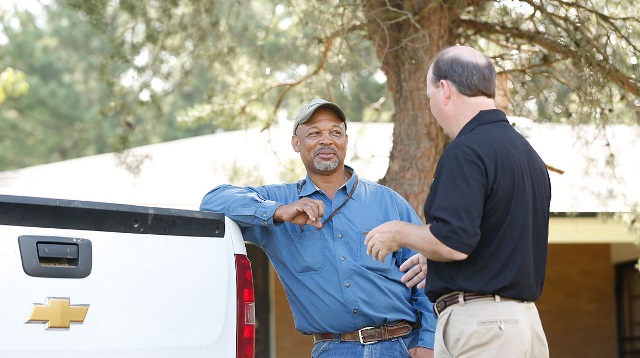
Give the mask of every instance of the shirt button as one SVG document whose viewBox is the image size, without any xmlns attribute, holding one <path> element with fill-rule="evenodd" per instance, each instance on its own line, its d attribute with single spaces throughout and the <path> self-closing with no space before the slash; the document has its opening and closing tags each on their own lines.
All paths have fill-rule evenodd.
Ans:
<svg viewBox="0 0 640 358">
<path fill-rule="evenodd" d="M 343 257 L 342 255 L 340 258 L 341 261 L 344 261 L 345 259 L 344 255 Z"/>
<path fill-rule="evenodd" d="M 267 217 L 265 216 L 268 214 L 264 213 L 262 215 L 263 217 Z"/>
<path fill-rule="evenodd" d="M 346 283 L 345 285 L 346 287 L 350 287 L 350 283 Z"/>
<path fill-rule="evenodd" d="M 358 310 L 357 309 L 353 309 L 353 313 L 356 314 L 358 313 Z"/>
<path fill-rule="evenodd" d="M 342 238 L 344 236 L 342 234 L 338 234 L 338 238 Z"/>
<path fill-rule="evenodd" d="M 264 224 L 267 225 L 268 223 L 268 221 L 264 221 Z"/>
</svg>

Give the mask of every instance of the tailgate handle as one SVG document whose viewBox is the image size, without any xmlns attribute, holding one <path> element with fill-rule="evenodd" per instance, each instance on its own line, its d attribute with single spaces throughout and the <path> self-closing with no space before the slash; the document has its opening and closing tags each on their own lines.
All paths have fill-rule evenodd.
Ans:
<svg viewBox="0 0 640 358">
<path fill-rule="evenodd" d="M 45 236 L 23 235 L 18 238 L 22 261 L 23 270 L 27 275 L 35 277 L 62 278 L 82 278 L 86 277 L 91 273 L 92 263 L 92 246 L 90 240 L 77 238 L 50 236 Z"/>
<path fill-rule="evenodd" d="M 57 265 L 55 264 L 70 266 L 77 266 L 77 262 L 79 258 L 79 245 L 72 243 L 61 243 L 39 242 L 36 243 L 39 259 L 41 264 L 45 264 Z"/>
</svg>

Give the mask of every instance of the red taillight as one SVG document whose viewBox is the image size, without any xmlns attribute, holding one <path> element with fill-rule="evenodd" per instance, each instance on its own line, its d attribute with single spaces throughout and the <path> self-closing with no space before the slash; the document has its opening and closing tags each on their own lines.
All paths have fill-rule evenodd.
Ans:
<svg viewBox="0 0 640 358">
<path fill-rule="evenodd" d="M 236 264 L 237 310 L 237 351 L 236 356 L 239 358 L 253 358 L 255 349 L 255 304 L 253 280 L 250 261 L 245 255 L 235 255 Z"/>
</svg>

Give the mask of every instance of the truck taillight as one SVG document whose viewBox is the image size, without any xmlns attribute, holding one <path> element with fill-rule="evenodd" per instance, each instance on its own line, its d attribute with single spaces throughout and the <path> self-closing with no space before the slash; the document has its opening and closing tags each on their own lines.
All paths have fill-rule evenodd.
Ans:
<svg viewBox="0 0 640 358">
<path fill-rule="evenodd" d="M 236 264 L 237 310 L 237 339 L 236 356 L 239 358 L 253 358 L 255 349 L 255 304 L 253 279 L 250 261 L 246 256 L 237 254 L 235 257 Z"/>
</svg>

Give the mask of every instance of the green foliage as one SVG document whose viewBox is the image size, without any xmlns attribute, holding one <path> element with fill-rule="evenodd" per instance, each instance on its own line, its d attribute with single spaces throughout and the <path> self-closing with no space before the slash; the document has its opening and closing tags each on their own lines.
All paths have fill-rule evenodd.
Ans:
<svg viewBox="0 0 640 358">
<path fill-rule="evenodd" d="M 603 126 L 610 124 L 623 124 L 636 125 L 640 123 L 640 83 L 637 76 L 640 71 L 640 22 L 635 14 L 636 2 L 627 0 L 603 1 L 567 2 L 563 0 L 535 1 L 514 1 L 488 2 L 484 6 L 472 9 L 464 15 L 461 38 L 491 54 L 507 79 L 511 97 L 510 111 L 515 114 L 543 122 L 594 123 Z"/>
<path fill-rule="evenodd" d="M 96 153 L 107 149 L 106 142 L 115 129 L 104 126 L 95 104 L 103 100 L 100 81 L 92 74 L 98 67 L 104 51 L 98 36 L 85 26 L 86 31 L 78 31 L 83 20 L 79 14 L 51 6 L 46 13 L 47 19 L 56 19 L 56 21 L 44 21 L 25 11 L 3 15 L 0 19 L 4 34 L 8 40 L 0 49 L 0 63 L 25 73 L 29 80 L 29 93 L 4 104 L 0 112 L 0 132 L 2 136 L 0 143 L 0 168 L 5 169 L 15 168 Z"/>
<path fill-rule="evenodd" d="M 320 96 L 344 103 L 349 119 L 357 121 L 365 119 L 364 109 L 385 97 L 390 98 L 384 83 L 374 79 L 380 62 L 369 39 L 367 20 L 363 14 L 364 4 L 355 1 L 251 0 L 193 0 L 174 2 L 122 0 L 117 2 L 60 0 L 65 4 L 84 13 L 103 31 L 109 34 L 113 42 L 112 65 L 119 61 L 120 70 L 136 71 L 136 84 L 125 88 L 114 81 L 111 96 L 118 116 L 153 120 L 135 108 L 152 105 L 168 92 L 182 90 L 185 81 L 206 77 L 207 85 L 200 102 L 191 108 L 182 110 L 179 117 L 181 123 L 213 123 L 225 129 L 241 128 L 257 123 L 266 127 L 276 120 L 278 109 L 285 109 L 289 114 L 310 97 Z M 508 1 L 461 1 L 450 5 L 460 16 L 450 20 L 457 30 L 459 42 L 471 44 L 490 53 L 507 77 L 510 94 L 510 113 L 541 121 L 620 123 L 637 123 L 640 104 L 638 97 L 638 20 L 632 16 L 633 4 L 627 0 L 609 1 L 589 1 L 582 5 L 561 1 L 512 0 Z M 397 23 L 411 21 L 417 25 L 424 14 L 411 14 L 409 2 L 391 3 L 379 10 L 399 14 Z M 387 98 L 381 111 L 387 113 L 393 112 L 393 103 Z M 145 103 L 136 100 L 145 92 L 153 93 Z M 153 80 L 166 84 L 161 90 L 150 85 Z M 139 60 L 143 54 L 149 59 L 143 63 Z M 386 29 L 393 30 L 393 22 Z"/>
<path fill-rule="evenodd" d="M 18 97 L 27 94 L 29 89 L 29 84 L 26 80 L 25 74 L 10 67 L 7 67 L 4 71 L 0 72 L 0 106 L 4 103 L 8 97 Z"/>
<path fill-rule="evenodd" d="M 300 105 L 312 97 L 323 97 L 342 104 L 350 121 L 390 120 L 395 105 L 414 107 L 406 103 L 395 104 L 380 71 L 380 59 L 370 39 L 371 19 L 392 19 L 382 27 L 388 36 L 402 36 L 401 28 L 424 26 L 433 10 L 445 8 L 456 42 L 475 46 L 491 55 L 506 78 L 510 113 L 540 121 L 638 124 L 640 107 L 638 21 L 633 0 L 569 2 L 562 0 L 458 1 L 446 2 L 379 1 L 378 17 L 363 16 L 372 3 L 349 0 L 312 1 L 304 0 L 182 0 L 157 1 L 121 0 L 57 0 L 44 7 L 43 19 L 24 12 L 2 16 L 2 32 L 9 42 L 0 44 L 0 64 L 27 73 L 30 85 L 29 95 L 5 103 L 0 114 L 0 133 L 13 133 L 0 141 L 0 168 L 4 169 L 114 150 L 123 151 L 128 147 L 212 132 L 220 128 L 230 130 L 256 125 L 267 127 L 282 116 L 293 117 Z M 403 46 L 431 47 L 437 39 L 437 35 L 402 40 Z M 412 64 L 400 62 L 394 70 L 406 77 L 392 91 L 416 91 L 401 85 L 411 82 L 401 68 Z M 384 54 L 393 57 L 402 50 L 394 47 Z M 416 102 L 424 95 L 415 93 Z M 424 73 L 413 74 L 422 80 Z"/>
<path fill-rule="evenodd" d="M 386 92 L 385 84 L 372 79 L 379 65 L 364 32 L 345 32 L 344 28 L 358 23 L 360 11 L 354 5 L 339 1 L 323 4 L 333 8 L 329 14 L 318 10 L 317 4 L 300 1 L 223 1 L 191 0 L 177 3 L 125 0 L 95 5 L 91 2 L 65 0 L 60 2 L 84 13 L 105 32 L 113 34 L 114 48 L 110 63 L 115 64 L 115 59 L 133 66 L 137 74 L 136 85 L 125 88 L 119 83 L 112 83 L 112 98 L 121 115 L 136 112 L 135 103 L 125 107 L 126 98 L 137 98 L 143 90 L 153 92 L 152 102 L 172 91 L 182 90 L 184 82 L 206 77 L 207 87 L 199 104 L 179 112 L 179 123 L 214 123 L 218 128 L 235 129 L 257 124 L 267 127 L 276 120 L 279 108 L 291 113 L 311 97 L 321 96 L 344 103 L 350 119 L 358 121 L 363 118 L 363 108 L 379 100 Z M 167 84 L 162 90 L 152 88 L 147 84 L 154 80 Z M 142 53 L 148 60 L 143 63 L 138 60 Z M 331 38 L 329 48 L 327 37 Z M 345 56 L 348 52 L 355 56 Z"/>
<path fill-rule="evenodd" d="M 180 80 L 180 89 L 163 98 L 152 92 L 148 97 L 155 100 L 141 100 L 139 94 L 131 94 L 131 88 L 122 85 L 141 72 L 132 71 L 127 61 L 113 61 L 115 43 L 112 38 L 90 23 L 88 17 L 74 10 L 51 3 L 36 16 L 28 11 L 0 12 L 0 35 L 7 39 L 0 44 L 0 65 L 11 67 L 18 76 L 25 74 L 28 79 L 28 93 L 5 103 L 0 109 L 0 170 L 10 169 L 112 151 L 122 151 L 133 146 L 210 133 L 214 127 L 209 123 L 192 124 L 176 121 L 178 113 L 204 100 L 209 78 L 203 76 Z M 122 155 L 123 165 L 135 168 L 130 155 Z M 18 81 L 12 88 L 23 91 L 25 84 Z M 6 90 L 8 85 L 4 79 L 2 88 Z M 108 2 L 94 4 L 107 6 Z"/>
<path fill-rule="evenodd" d="M 628 228 L 632 234 L 636 237 L 636 244 L 640 245 L 640 204 L 636 203 L 631 209 L 629 213 L 622 214 L 622 221 L 626 223 Z"/>
</svg>

